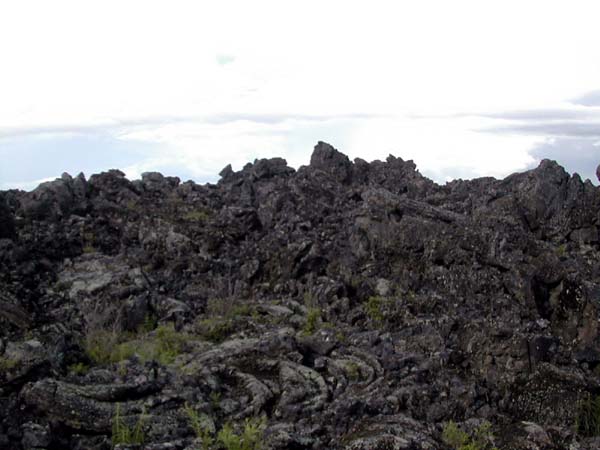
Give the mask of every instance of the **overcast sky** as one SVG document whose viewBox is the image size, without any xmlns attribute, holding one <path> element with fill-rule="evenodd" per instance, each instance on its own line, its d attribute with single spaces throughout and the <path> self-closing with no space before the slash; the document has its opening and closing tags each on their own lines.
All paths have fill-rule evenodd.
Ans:
<svg viewBox="0 0 600 450">
<path fill-rule="evenodd" d="M 17 0 L 0 2 L 0 188 L 32 188 L 43 179 L 59 177 L 62 172 L 90 174 L 118 167 L 132 179 L 151 169 L 199 182 L 217 181 L 219 171 L 230 162 L 236 170 L 255 158 L 282 156 L 294 167 L 307 164 L 316 141 L 325 140 L 353 158 L 382 159 L 391 154 L 415 161 L 421 172 L 441 183 L 457 177 L 500 176 L 533 167 L 545 156 L 597 183 L 594 173 L 600 157 L 600 4 L 596 1 L 459 1 L 259 1 L 35 1 Z"/>
</svg>

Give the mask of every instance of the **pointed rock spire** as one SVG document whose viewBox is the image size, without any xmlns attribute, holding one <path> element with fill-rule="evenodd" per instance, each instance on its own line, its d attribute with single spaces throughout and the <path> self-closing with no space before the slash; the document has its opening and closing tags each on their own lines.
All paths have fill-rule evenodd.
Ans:
<svg viewBox="0 0 600 450">
<path fill-rule="evenodd" d="M 311 157 L 310 167 L 328 173 L 341 182 L 346 182 L 350 180 L 352 171 L 352 163 L 346 155 L 338 151 L 334 147 L 327 143 L 319 141 L 315 147 Z"/>
</svg>

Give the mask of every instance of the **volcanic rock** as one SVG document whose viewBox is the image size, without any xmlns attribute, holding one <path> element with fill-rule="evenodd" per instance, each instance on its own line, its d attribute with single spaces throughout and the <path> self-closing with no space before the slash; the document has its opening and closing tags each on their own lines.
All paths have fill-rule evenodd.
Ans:
<svg viewBox="0 0 600 450">
<path fill-rule="evenodd" d="M 318 142 L 308 165 L 295 170 L 282 158 L 258 159 L 237 172 L 227 165 L 218 183 L 202 185 L 151 172 L 132 182 L 118 169 L 86 177 L 65 175 L 30 192 L 13 190 L 0 193 L 0 449 L 201 449 L 203 435 L 216 441 L 222 429 L 239 436 L 255 428 L 264 449 L 448 449 L 453 427 L 469 439 L 479 439 L 480 448 L 521 449 L 598 449 L 600 422 L 593 405 L 600 403 L 600 189 L 577 175 L 570 175 L 555 161 L 543 160 L 537 168 L 502 179 L 484 178 L 438 185 L 420 174 L 414 163 L 390 155 L 385 161 L 350 160 L 330 144 Z"/>
</svg>

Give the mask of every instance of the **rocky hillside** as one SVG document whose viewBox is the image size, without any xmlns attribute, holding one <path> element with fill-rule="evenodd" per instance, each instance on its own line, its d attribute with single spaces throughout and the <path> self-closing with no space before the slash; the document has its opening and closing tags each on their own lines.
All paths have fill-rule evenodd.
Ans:
<svg viewBox="0 0 600 450">
<path fill-rule="evenodd" d="M 315 148 L 309 165 L 295 171 L 279 158 L 258 160 L 237 172 L 226 166 L 217 185 L 200 185 L 150 172 L 131 182 L 118 169 L 89 177 L 66 175 L 31 192 L 0 192 L 0 449 L 296 449 L 547 449 L 600 449 L 600 287 L 600 188 L 567 173 L 555 162 L 545 160 L 534 170 L 499 179 L 456 180 L 441 187 L 421 175 L 412 162 L 391 156 L 384 162 L 352 161 L 322 141 Z"/>
</svg>

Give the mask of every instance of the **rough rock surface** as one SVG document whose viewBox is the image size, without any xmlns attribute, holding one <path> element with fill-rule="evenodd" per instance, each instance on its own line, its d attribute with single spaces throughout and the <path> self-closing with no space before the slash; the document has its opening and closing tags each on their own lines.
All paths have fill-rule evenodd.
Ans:
<svg viewBox="0 0 600 450">
<path fill-rule="evenodd" d="M 499 449 L 600 449 L 600 440 L 582 424 L 582 404 L 600 393 L 600 241 L 600 189 L 567 173 L 554 161 L 544 160 L 536 169 L 499 180 L 487 178 L 438 185 L 420 175 L 413 163 L 391 156 L 384 162 L 351 161 L 328 144 L 319 142 L 308 165 L 295 171 L 280 158 L 258 160 L 236 173 L 228 165 L 217 185 L 200 185 L 150 172 L 131 182 L 117 169 L 90 177 L 65 175 L 30 192 L 10 190 L 0 194 L 0 449 L 109 449 L 116 422 L 133 427 L 142 420 L 144 445 L 115 445 L 119 448 L 200 449 L 189 411 L 196 411 L 215 432 L 229 422 L 240 428 L 247 418 L 264 417 L 266 449 L 448 449 L 441 436 L 445 424 L 452 420 L 468 431 L 487 420 Z"/>
</svg>

